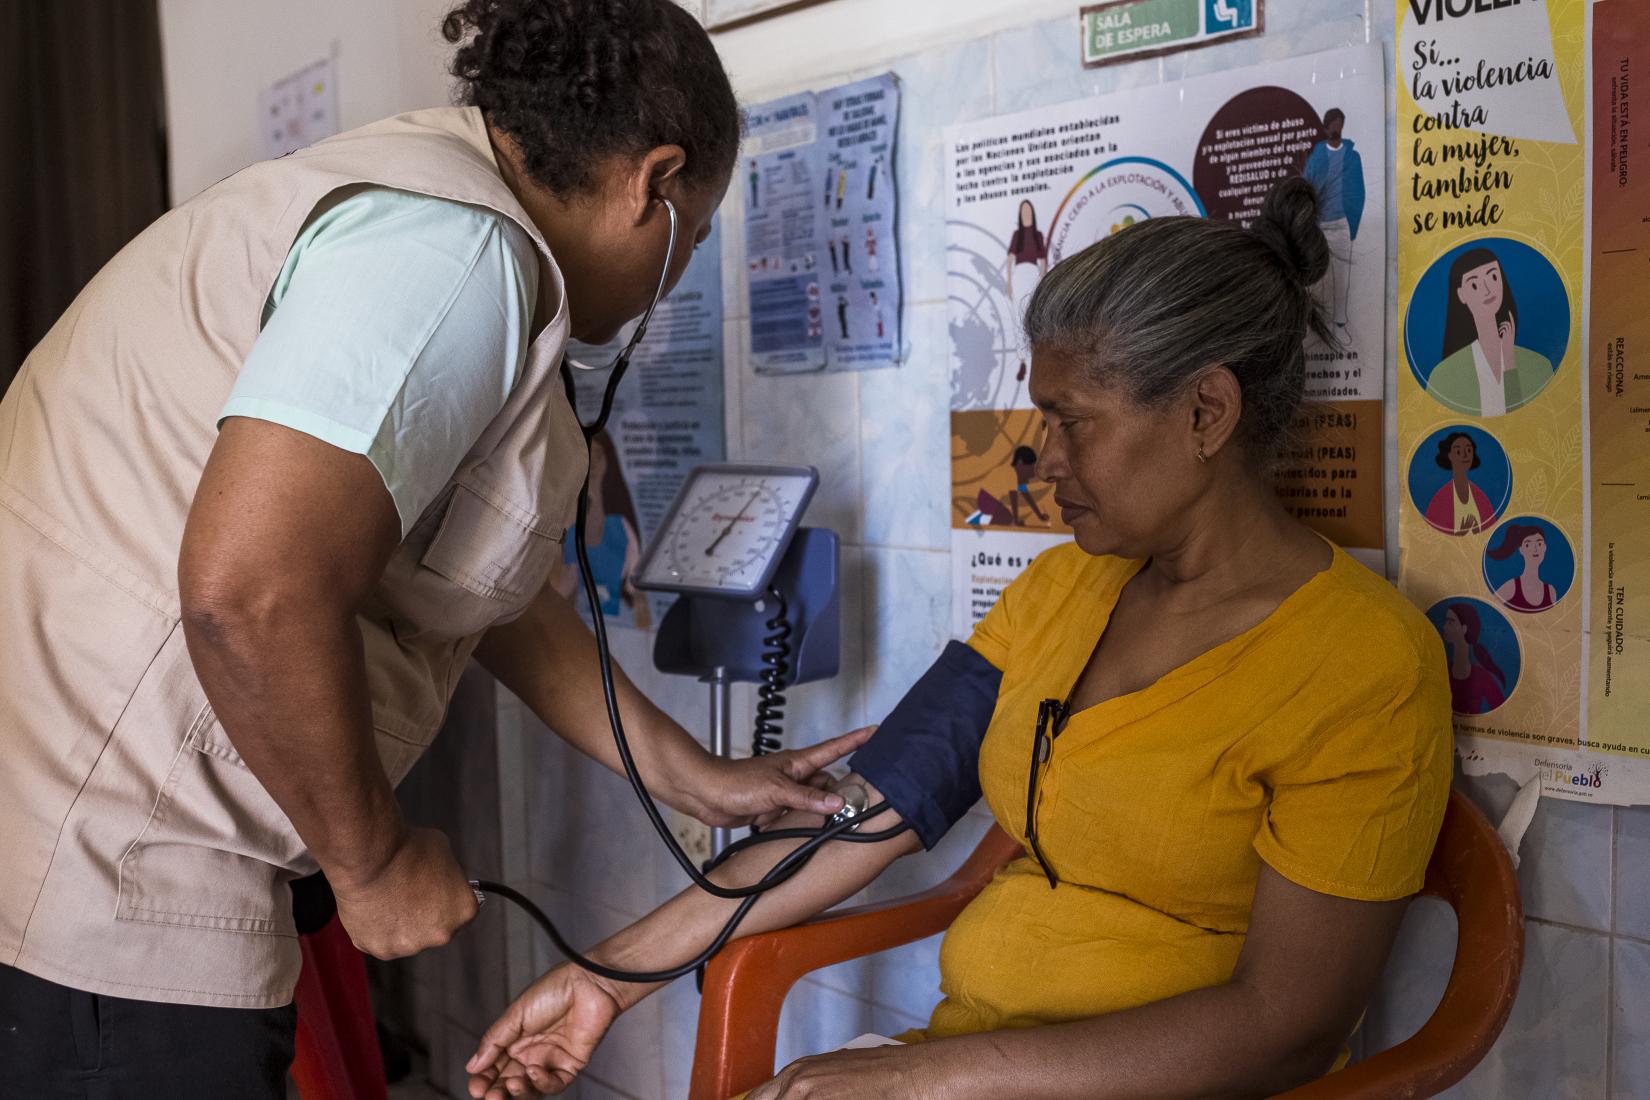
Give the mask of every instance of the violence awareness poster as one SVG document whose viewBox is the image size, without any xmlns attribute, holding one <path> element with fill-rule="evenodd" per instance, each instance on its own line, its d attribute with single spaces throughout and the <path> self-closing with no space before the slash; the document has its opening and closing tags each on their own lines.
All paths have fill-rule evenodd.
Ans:
<svg viewBox="0 0 1650 1100">
<path fill-rule="evenodd" d="M 1042 423 L 1027 394 L 1030 359 L 1020 325 L 1029 298 L 1050 267 L 1142 219 L 1175 215 L 1251 221 L 1275 181 L 1302 174 L 1317 187 L 1333 262 L 1316 292 L 1338 335 L 1333 346 L 1314 341 L 1307 347 L 1307 393 L 1293 446 L 1278 474 L 1278 490 L 1293 513 L 1379 571 L 1384 564 L 1383 447 L 1386 252 L 1385 61 L 1379 47 L 1332 51 L 965 124 L 948 131 L 947 263 L 952 380 L 952 472 L 953 628 L 964 637 L 1036 553 L 1070 537 L 1052 503 L 1053 487 L 1034 478 Z"/>
<path fill-rule="evenodd" d="M 1650 271 L 1650 7 L 1634 0 L 1566 0 L 1508 5 L 1399 0 L 1397 64 L 1398 392 L 1400 586 L 1438 628 L 1447 654 L 1459 752 L 1469 773 L 1501 772 L 1546 794 L 1620 804 L 1650 801 L 1650 326 L 1642 291 Z"/>
</svg>

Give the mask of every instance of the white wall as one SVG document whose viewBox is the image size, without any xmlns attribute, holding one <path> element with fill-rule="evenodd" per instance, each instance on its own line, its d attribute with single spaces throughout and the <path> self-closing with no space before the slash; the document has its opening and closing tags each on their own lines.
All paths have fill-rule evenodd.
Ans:
<svg viewBox="0 0 1650 1100">
<path fill-rule="evenodd" d="M 448 102 L 448 81 L 444 69 L 446 46 L 437 33 L 441 14 L 451 5 L 444 0 L 284 0 L 262 3 L 245 0 L 160 0 L 173 202 L 180 201 L 260 158 L 259 98 L 263 87 L 329 55 L 336 62 L 341 128 L 349 129 L 393 114 Z"/>
<path fill-rule="evenodd" d="M 984 38 L 995 32 L 1044 19 L 1071 16 L 1071 51 L 1075 58 L 1078 47 L 1075 0 L 833 0 L 715 35 L 716 45 L 742 99 L 752 93 L 766 94 L 820 74 L 854 71 L 878 61 L 967 40 Z"/>
</svg>

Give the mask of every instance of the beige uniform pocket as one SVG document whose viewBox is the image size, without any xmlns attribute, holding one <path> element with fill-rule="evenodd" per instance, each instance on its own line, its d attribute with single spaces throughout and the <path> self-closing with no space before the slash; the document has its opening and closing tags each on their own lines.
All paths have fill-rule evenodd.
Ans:
<svg viewBox="0 0 1650 1100">
<path fill-rule="evenodd" d="M 313 867 L 289 821 L 224 737 L 209 707 L 202 708 L 182 741 L 142 831 L 119 862 L 118 919 L 248 933 L 295 936 L 288 882 Z"/>
<path fill-rule="evenodd" d="M 420 565 L 450 582 L 442 592 L 427 592 L 432 605 L 421 610 L 433 626 L 438 622 L 444 633 L 457 638 L 479 633 L 495 624 L 520 614 L 544 585 L 563 541 L 563 529 L 500 505 L 469 486 L 458 484 L 453 489 L 439 527 L 420 559 Z"/>
</svg>

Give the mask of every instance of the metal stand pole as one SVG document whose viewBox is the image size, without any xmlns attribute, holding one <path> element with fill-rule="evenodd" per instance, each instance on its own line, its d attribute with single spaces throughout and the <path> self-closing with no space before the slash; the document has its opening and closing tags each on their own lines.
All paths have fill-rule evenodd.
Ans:
<svg viewBox="0 0 1650 1100">
<path fill-rule="evenodd" d="M 710 720 L 711 752 L 727 759 L 732 751 L 730 722 L 731 684 L 726 668 L 717 666 L 709 679 L 711 700 L 710 707 Z M 732 829 L 719 826 L 711 829 L 711 853 L 713 857 L 721 853 L 731 841 Z"/>
</svg>

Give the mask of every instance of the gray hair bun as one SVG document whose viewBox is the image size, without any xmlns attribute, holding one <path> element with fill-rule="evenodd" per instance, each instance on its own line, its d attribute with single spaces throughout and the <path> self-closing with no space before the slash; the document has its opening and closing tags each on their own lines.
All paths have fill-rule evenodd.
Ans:
<svg viewBox="0 0 1650 1100">
<path fill-rule="evenodd" d="M 1279 181 L 1268 194 L 1259 214 L 1250 226 L 1251 232 L 1272 249 L 1306 288 L 1314 285 L 1326 274 L 1330 258 L 1329 247 L 1319 223 L 1319 205 L 1316 190 L 1306 179 L 1296 176 Z"/>
</svg>

